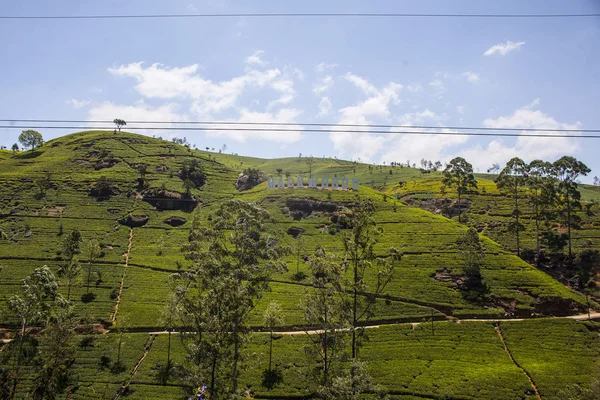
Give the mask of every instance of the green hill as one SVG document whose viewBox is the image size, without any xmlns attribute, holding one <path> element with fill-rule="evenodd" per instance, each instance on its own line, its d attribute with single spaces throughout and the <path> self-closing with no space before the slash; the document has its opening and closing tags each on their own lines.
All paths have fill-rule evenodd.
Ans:
<svg viewBox="0 0 600 400">
<path fill-rule="evenodd" d="M 98 239 L 103 253 L 91 267 L 84 262 L 82 275 L 70 290 L 77 314 L 114 331 L 97 336 L 93 346 L 78 349 L 76 366 L 82 383 L 74 398 L 102 398 L 105 391 L 112 399 L 122 383 L 131 383 L 132 398 L 177 398 L 183 394 L 176 379 L 167 386 L 157 386 L 152 368 L 165 357 L 165 335 L 149 335 L 164 328 L 161 318 L 170 294 L 168 276 L 189 266 L 180 248 L 187 240 L 192 218 L 208 227 L 220 203 L 233 198 L 257 203 L 275 218 L 268 228 L 276 232 L 278 240 L 294 249 L 295 254 L 287 257 L 288 271 L 276 276 L 251 318 L 256 329 L 263 325 L 262 314 L 271 298 L 281 303 L 285 321 L 283 330 L 301 330 L 305 318 L 301 305 L 310 281 L 298 273 L 310 274 L 305 259 L 318 245 L 341 255 L 343 227 L 335 223 L 335 209 L 368 197 L 374 201 L 374 217 L 383 234 L 374 252 L 383 257 L 391 245 L 404 254 L 390 284 L 377 299 L 372 324 L 390 325 L 371 329 L 364 353 L 375 379 L 397 398 L 440 398 L 446 394 L 461 398 L 511 399 L 535 397 L 525 372 L 530 375 L 544 398 L 556 398 L 566 382 L 553 378 L 568 375 L 573 382 L 588 387 L 598 366 L 600 350 L 596 324 L 554 319 L 501 322 L 501 331 L 516 363 L 507 355 L 493 322 L 438 322 L 434 336 L 422 322 L 504 318 L 510 316 L 527 318 L 584 313 L 588 309 L 585 296 L 514 255 L 511 238 L 505 227 L 511 215 L 510 199 L 500 194 L 490 177 L 479 177 L 479 191 L 466 196 L 470 202 L 465 224 L 424 209 L 427 199 L 454 198 L 453 192 L 440 193 L 440 172 L 424 175 L 414 168 L 376 166 L 318 157 L 310 167 L 304 157 L 267 160 L 194 150 L 165 141 L 128 133 L 82 132 L 51 140 L 35 153 L 0 153 L 0 264 L 0 321 L 6 329 L 15 326 L 6 307 L 6 300 L 21 290 L 19 282 L 39 266 L 46 265 L 57 272 L 61 264 L 61 245 L 66 234 L 78 227 L 85 240 Z M 256 333 L 248 350 L 257 360 L 247 364 L 242 380 L 258 395 L 285 396 L 306 394 L 302 378 L 304 336 L 281 335 L 274 346 L 284 371 L 283 384 L 271 392 L 260 385 L 269 337 Z M 266 181 L 244 192 L 236 189 L 237 176 L 249 167 L 261 171 L 265 177 L 283 175 L 319 176 L 359 178 L 359 191 L 321 190 L 312 188 L 268 189 Z M 470 225 L 479 228 L 487 251 L 480 271 L 489 291 L 484 300 L 475 301 L 464 295 L 456 281 L 463 272 L 463 260 L 456 244 Z M 97 371 L 100 356 L 113 353 L 118 337 L 113 328 L 128 329 L 124 356 L 127 370 L 117 374 Z M 574 237 L 576 251 L 600 245 L 595 204 Z M 198 188 L 184 187 L 183 170 L 195 164 L 206 174 L 206 182 Z M 93 271 L 92 288 L 95 298 L 85 302 L 87 270 Z M 530 355 L 542 343 L 545 351 L 544 368 Z M 585 186 L 584 197 L 591 200 L 600 193 L 594 188 Z M 175 357 L 182 363 L 183 350 L 175 345 Z M 577 365 L 569 368 L 564 359 L 578 359 Z M 531 238 L 523 240 L 523 248 L 535 245 Z M 299 239 L 292 236 L 290 227 L 302 232 Z M 60 291 L 66 296 L 66 282 L 61 280 Z M 373 286 L 377 277 L 369 276 L 366 284 Z M 566 355 L 564 346 L 578 349 Z M 526 229 L 531 232 L 532 222 L 527 220 Z M 134 368 L 144 353 L 143 363 Z"/>
</svg>

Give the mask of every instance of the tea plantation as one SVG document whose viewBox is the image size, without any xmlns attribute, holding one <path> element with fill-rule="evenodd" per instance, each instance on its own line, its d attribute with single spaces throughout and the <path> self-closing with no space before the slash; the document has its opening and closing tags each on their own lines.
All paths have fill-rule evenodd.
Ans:
<svg viewBox="0 0 600 400">
<path fill-rule="evenodd" d="M 165 331 L 165 311 L 172 294 L 171 276 L 191 266 L 182 251 L 194 222 L 200 227 L 210 227 L 219 206 L 231 198 L 256 203 L 269 212 L 272 219 L 265 228 L 292 251 L 284 258 L 288 270 L 274 275 L 269 288 L 249 317 L 253 334 L 244 354 L 241 382 L 256 398 L 304 398 L 312 394 L 307 371 L 315 368 L 316 361 L 308 358 L 305 348 L 316 333 L 306 326 L 303 302 L 311 286 L 308 259 L 319 245 L 342 261 L 344 228 L 339 212 L 366 198 L 373 200 L 373 217 L 382 232 L 373 250 L 378 257 L 387 257 L 391 246 L 403 254 L 385 290 L 374 297 L 369 295 L 378 283 L 375 273 L 366 277 L 367 290 L 360 294 L 376 304 L 360 354 L 376 384 L 393 399 L 563 399 L 567 390 L 590 391 L 600 378 L 600 324 L 584 320 L 589 306 L 585 294 L 568 286 L 568 280 L 545 268 L 539 269 L 515 255 L 514 237 L 506 227 L 512 216 L 512 199 L 499 191 L 491 175 L 477 175 L 478 189 L 465 196 L 468 202 L 463 223 L 430 209 L 431 199 L 456 199 L 453 189 L 441 189 L 441 172 L 423 173 L 414 168 L 370 165 L 328 158 L 314 158 L 310 165 L 305 158 L 262 159 L 195 150 L 167 141 L 129 133 L 80 132 L 49 141 L 33 153 L 0 151 L 0 324 L 5 344 L 0 355 L 7 353 L 18 326 L 6 300 L 22 292 L 21 281 L 44 264 L 56 274 L 64 263 L 63 244 L 67 235 L 78 228 L 85 243 L 96 238 L 101 253 L 90 262 L 82 255 L 80 275 L 71 284 L 70 297 L 81 320 L 96 333 L 78 331 L 73 372 L 80 384 L 72 399 L 184 399 L 186 382 L 176 376 L 165 382 L 157 376 L 169 353 L 176 366 L 185 364 L 185 351 L 177 333 L 168 336 Z M 457 244 L 471 226 L 477 228 L 486 253 L 481 262 L 481 276 L 488 289 L 484 297 L 475 300 L 464 294 L 458 281 L 464 272 L 464 259 Z M 600 247 L 600 192 L 597 187 L 582 186 L 583 205 L 579 227 L 573 231 L 574 252 Z M 272 299 L 281 305 L 283 320 L 274 333 L 273 361 L 282 374 L 279 384 L 268 390 L 261 375 L 268 365 L 269 339 L 262 316 Z M 313 177 L 358 178 L 359 190 L 323 190 L 307 187 L 309 174 Z M 521 249 L 535 249 L 533 208 L 524 201 Z M 304 188 L 268 188 L 265 178 L 281 176 L 304 177 Z M 260 171 L 260 182 L 244 191 L 235 187 L 241 173 L 249 169 Z M 189 186 L 181 173 L 192 165 L 204 172 L 203 184 Z M 16 398 L 30 398 L 31 367 L 26 365 Z M 68 279 L 60 277 L 58 290 L 67 298 Z M 591 312 L 600 308 L 591 290 Z M 0 358 L 6 368 L 16 360 Z M 119 359 L 121 368 L 110 368 Z"/>
</svg>

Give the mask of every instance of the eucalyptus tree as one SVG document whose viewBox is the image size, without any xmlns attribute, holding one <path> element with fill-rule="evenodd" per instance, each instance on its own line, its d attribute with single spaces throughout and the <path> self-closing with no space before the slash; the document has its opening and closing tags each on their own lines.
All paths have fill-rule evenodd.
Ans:
<svg viewBox="0 0 600 400">
<path fill-rule="evenodd" d="M 378 237 L 382 234 L 382 230 L 378 227 L 373 217 L 374 205 L 371 200 L 367 199 L 356 204 L 353 208 L 348 223 L 350 230 L 341 236 L 344 248 L 344 261 L 343 268 L 349 269 L 351 278 L 343 281 L 345 292 L 351 295 L 350 307 L 351 311 L 350 323 L 351 327 L 351 358 L 356 359 L 360 338 L 364 333 L 364 329 L 359 328 L 363 322 L 369 319 L 373 316 L 376 298 L 380 295 L 391 280 L 394 269 L 401 257 L 397 250 L 392 247 L 387 250 L 388 256 L 384 257 L 377 256 L 373 248 L 378 242 Z M 371 285 L 366 285 L 366 274 L 377 277 L 375 283 Z M 363 294 L 368 292 L 367 297 Z"/>
<path fill-rule="evenodd" d="M 341 296 L 344 290 L 342 284 L 344 271 L 339 266 L 339 260 L 331 254 L 327 253 L 324 248 L 318 247 L 310 257 L 309 264 L 311 271 L 311 285 L 307 292 L 303 301 L 304 318 L 307 325 L 316 329 L 316 333 L 306 331 L 311 343 L 306 347 L 307 354 L 312 358 L 318 358 L 319 368 L 309 369 L 309 380 L 317 384 L 316 391 L 323 392 L 330 384 L 333 377 L 341 373 L 341 363 L 344 358 L 345 339 L 350 328 L 351 315 L 347 296 Z"/>
<path fill-rule="evenodd" d="M 524 230 L 524 226 L 520 223 L 519 219 L 521 212 L 519 209 L 519 198 L 526 184 L 527 176 L 527 165 L 522 159 L 515 157 L 509 161 L 499 174 L 496 181 L 498 189 L 512 196 L 514 200 L 514 205 L 513 214 L 514 220 L 510 227 L 515 234 L 516 240 L 517 255 L 521 256 L 520 249 L 519 232 Z"/>
<path fill-rule="evenodd" d="M 529 193 L 530 199 L 534 206 L 535 231 L 536 241 L 536 256 L 535 261 L 537 266 L 540 267 L 540 231 L 541 209 L 543 206 L 541 197 L 545 185 L 547 184 L 552 167 L 550 163 L 540 160 L 534 160 L 527 165 L 527 172 L 528 178 L 526 182 L 529 189 Z"/>
<path fill-rule="evenodd" d="M 190 332 L 186 332 L 181 335 L 190 363 L 187 376 L 190 386 L 207 381 L 212 398 L 221 399 L 238 393 L 238 387 L 241 353 L 249 338 L 248 318 L 265 291 L 269 289 L 269 282 L 273 273 L 287 269 L 281 258 L 289 252 L 288 248 L 279 244 L 274 235 L 267 232 L 267 223 L 272 221 L 269 213 L 258 205 L 237 200 L 231 200 L 222 204 L 215 213 L 209 226 L 200 226 L 198 218 L 194 218 L 188 241 L 183 249 L 187 259 L 194 262 L 190 269 L 179 274 L 179 282 L 174 289 L 177 305 L 176 311 L 182 325 L 191 328 Z"/>
<path fill-rule="evenodd" d="M 574 211 L 581 208 L 580 200 L 581 196 L 579 191 L 577 190 L 578 186 L 577 179 L 580 175 L 586 176 L 591 170 L 582 162 L 571 156 L 564 156 L 553 163 L 554 170 L 558 181 L 557 190 L 561 197 L 561 205 L 566 216 L 568 241 L 568 251 L 569 263 L 573 262 L 571 238 L 571 231 Z"/>
<path fill-rule="evenodd" d="M 19 328 L 17 332 L 18 344 L 16 348 L 16 359 L 14 369 L 14 376 L 11 394 L 11 399 L 15 396 L 22 366 L 23 354 L 23 349 L 25 341 L 29 334 L 28 330 L 37 324 L 44 323 L 50 312 L 53 304 L 56 300 L 61 298 L 58 292 L 58 285 L 54 276 L 47 266 L 35 269 L 33 273 L 27 277 L 22 282 L 22 294 L 18 295 L 14 295 L 8 299 L 7 306 L 9 313 L 17 319 Z"/>
<path fill-rule="evenodd" d="M 459 222 L 461 222 L 462 207 L 461 206 L 461 195 L 471 188 L 477 188 L 477 183 L 474 177 L 472 165 L 463 158 L 461 157 L 456 157 L 449 162 L 443 172 L 444 176 L 443 181 L 442 181 L 444 185 L 452 188 L 456 188 L 458 197 L 459 215 Z"/>
<path fill-rule="evenodd" d="M 73 310 L 73 306 L 66 300 L 58 296 L 53 312 L 49 316 L 46 327 L 40 334 L 40 345 L 41 349 L 34 365 L 34 377 L 31 389 L 32 398 L 38 400 L 58 398 L 61 394 L 66 394 L 66 398 L 70 398 L 78 387 L 78 379 L 73 367 L 75 360 L 75 347 L 73 341 L 78 320 Z"/>
<path fill-rule="evenodd" d="M 78 228 L 75 228 L 64 238 L 62 254 L 66 257 L 66 263 L 61 266 L 59 270 L 59 275 L 63 277 L 67 280 L 67 300 L 70 300 L 71 287 L 81 271 L 81 266 L 79 262 L 78 256 L 81 252 L 80 249 L 83 242 L 83 238 L 81 233 Z"/>
</svg>

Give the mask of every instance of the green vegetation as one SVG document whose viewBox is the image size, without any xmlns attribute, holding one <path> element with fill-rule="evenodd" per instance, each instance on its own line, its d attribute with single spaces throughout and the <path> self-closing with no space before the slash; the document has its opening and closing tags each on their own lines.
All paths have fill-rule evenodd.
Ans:
<svg viewBox="0 0 600 400">
<path fill-rule="evenodd" d="M 474 174 L 468 162 L 441 172 L 441 165 L 422 163 L 421 170 L 396 163 L 386 166 L 307 156 L 268 160 L 189 149 L 182 138 L 169 142 L 128 133 L 98 132 L 75 133 L 45 143 L 33 153 L 6 150 L 0 153 L 0 318 L 6 338 L 14 339 L 2 348 L 0 379 L 12 379 L 19 364 L 17 398 L 30 398 L 38 382 L 56 381 L 67 370 L 80 383 L 72 398 L 114 398 L 115 394 L 142 399 L 181 398 L 199 383 L 209 384 L 212 355 L 219 349 L 218 375 L 227 391 L 247 390 L 259 397 L 315 395 L 351 398 L 361 392 L 387 391 L 392 398 L 535 399 L 527 376 L 508 356 L 493 322 L 456 320 L 519 317 L 528 320 L 500 322 L 500 330 L 515 362 L 530 375 L 544 398 L 557 398 L 570 382 L 582 390 L 591 390 L 600 355 L 597 324 L 538 316 L 587 313 L 586 290 L 596 308 L 600 214 L 600 189 L 576 183 L 577 172 L 569 173 L 568 183 L 541 164 L 535 174 L 530 163 L 527 181 L 518 183 L 516 207 L 512 180 L 503 188 L 494 175 Z M 55 293 L 69 300 L 69 312 L 57 306 L 46 316 L 36 309 L 54 302 L 32 302 L 31 314 L 8 299 L 24 296 L 21 282 L 43 268 L 54 277 Z M 271 189 L 260 178 L 287 174 L 317 177 L 356 177 L 361 190 Z M 54 376 L 49 370 L 54 360 L 43 357 L 48 347 L 59 344 L 52 350 L 64 354 Z M 244 172 L 259 184 L 241 192 L 236 189 L 237 175 Z M 261 220 L 237 230 L 231 216 L 242 214 Z M 187 335 L 172 332 L 183 325 L 196 327 Z M 228 312 L 215 319 L 209 307 L 221 307 Z M 40 358 L 30 357 L 29 349 L 40 349 Z M 66 393 L 76 386 L 70 382 L 60 389 Z M 196 322 L 188 319 L 193 309 L 198 310 Z M 567 268 L 570 240 L 573 263 Z M 78 330 L 67 329 L 75 318 Z M 509 226 L 517 222 L 523 227 L 516 231 Z M 210 269 L 214 275 L 198 279 Z M 204 332 L 208 325 L 221 329 Z M 582 175 L 585 167 L 574 164 Z M 279 268 L 263 269 L 269 263 Z M 380 326 L 361 329 L 364 324 Z"/>
</svg>

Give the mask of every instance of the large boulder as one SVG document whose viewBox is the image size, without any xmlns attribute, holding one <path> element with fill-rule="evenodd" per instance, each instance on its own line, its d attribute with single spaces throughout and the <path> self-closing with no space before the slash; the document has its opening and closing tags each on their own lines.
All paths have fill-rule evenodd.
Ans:
<svg viewBox="0 0 600 400">
<path fill-rule="evenodd" d="M 141 227 L 147 224 L 149 220 L 150 217 L 146 215 L 127 215 L 129 216 L 123 218 L 118 222 L 121 224 L 130 227 L 130 228 Z"/>
<path fill-rule="evenodd" d="M 257 173 L 249 173 L 246 171 L 239 174 L 235 186 L 238 191 L 242 191 L 249 190 L 261 183 L 266 181 L 266 177 L 265 177 L 263 172 L 261 170 Z"/>
<path fill-rule="evenodd" d="M 163 222 L 171 226 L 175 227 L 180 226 L 186 223 L 187 221 L 186 219 L 178 216 L 173 216 L 164 220 Z"/>
<path fill-rule="evenodd" d="M 160 211 L 165 210 L 181 210 L 187 212 L 191 212 L 200 202 L 190 196 L 178 192 L 170 191 L 163 189 L 152 189 L 144 192 L 142 195 L 143 200 L 156 207 L 156 209 Z"/>
</svg>

